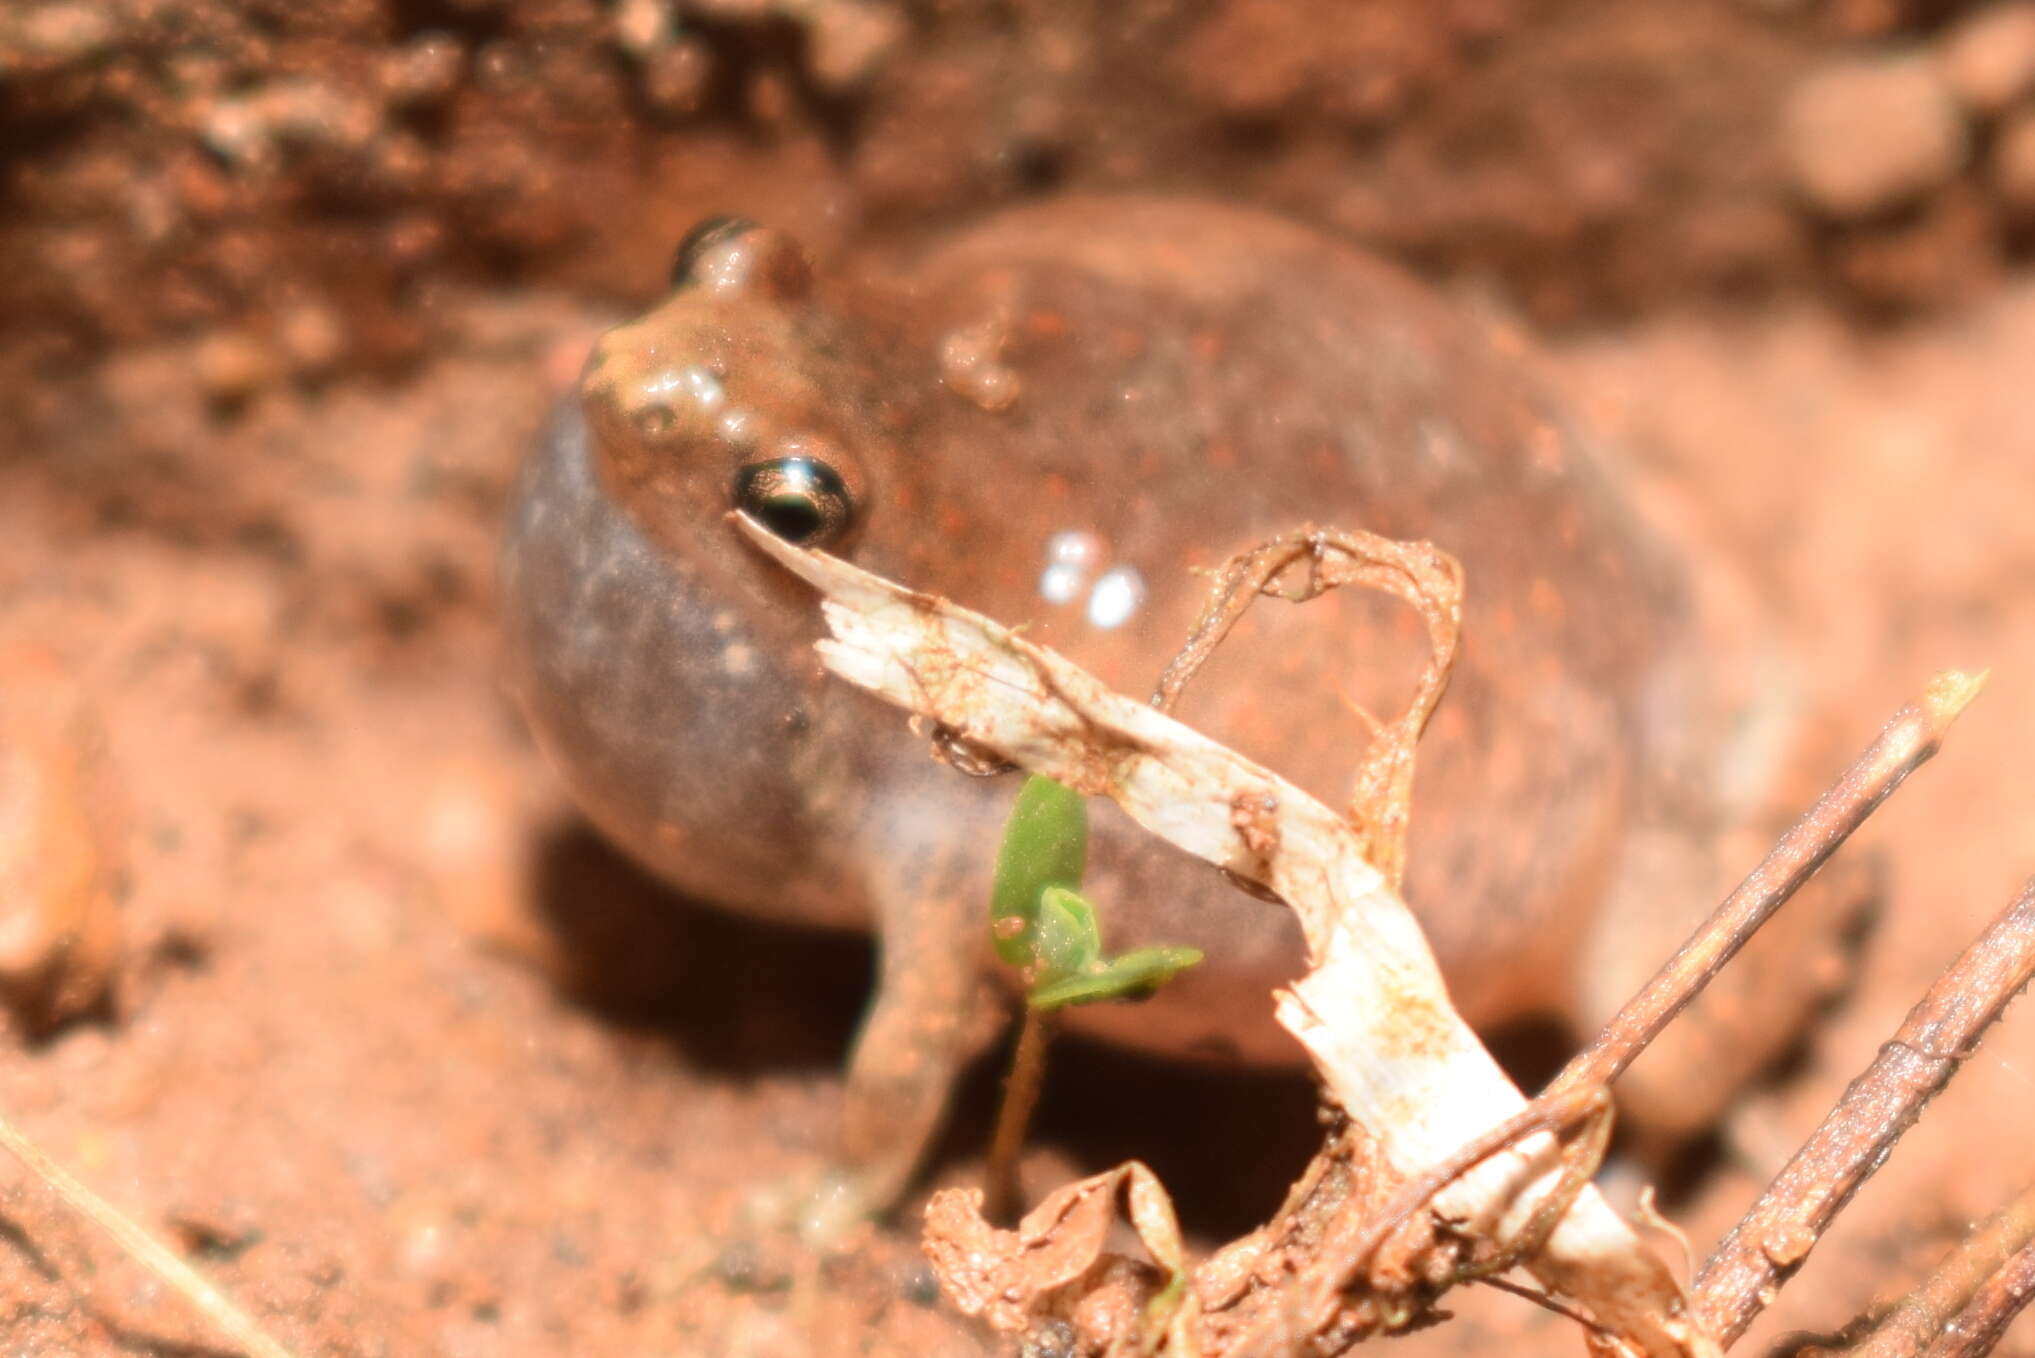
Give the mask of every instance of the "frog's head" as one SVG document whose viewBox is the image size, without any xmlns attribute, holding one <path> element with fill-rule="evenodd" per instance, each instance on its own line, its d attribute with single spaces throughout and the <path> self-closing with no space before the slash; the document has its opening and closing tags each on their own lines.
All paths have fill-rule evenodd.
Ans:
<svg viewBox="0 0 2035 1358">
<path fill-rule="evenodd" d="M 694 230 L 679 251 L 672 292 L 650 312 L 604 335 L 589 358 L 578 391 L 579 418 L 561 424 L 584 491 L 526 491 L 525 502 L 554 506 L 549 517 L 512 529 L 511 592 L 543 589 L 536 554 L 550 550 L 575 591 L 528 628 L 533 720 L 585 804 L 612 834 L 679 884 L 721 902 L 814 912 L 799 900 L 799 876 L 840 884 L 829 850 L 846 854 L 865 743 L 842 731 L 841 690 L 825 682 L 811 645 L 820 624 L 809 590 L 740 538 L 729 512 L 741 508 L 787 540 L 846 553 L 862 538 L 870 488 L 868 431 L 884 427 L 859 396 L 875 386 L 850 356 L 864 352 L 816 289 L 799 246 L 778 231 L 721 218 Z M 599 489 L 592 534 L 555 508 Z"/>
<path fill-rule="evenodd" d="M 699 552 L 704 531 L 723 545 L 735 542 L 731 533 L 713 531 L 728 510 L 743 509 L 781 536 L 800 545 L 842 551 L 860 527 L 870 488 L 859 443 L 871 424 L 856 394 L 870 387 L 831 308 L 814 297 L 811 272 L 799 246 L 781 231 L 722 216 L 696 227 L 680 246 L 672 272 L 673 291 L 656 309 L 603 335 L 590 356 L 578 390 L 602 482 L 648 536 L 676 555 Z"/>
</svg>

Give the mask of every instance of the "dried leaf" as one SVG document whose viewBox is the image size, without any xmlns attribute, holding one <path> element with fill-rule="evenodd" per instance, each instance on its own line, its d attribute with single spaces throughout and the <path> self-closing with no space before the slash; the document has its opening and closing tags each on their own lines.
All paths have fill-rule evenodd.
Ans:
<svg viewBox="0 0 2035 1358">
<path fill-rule="evenodd" d="M 1196 1358 L 1196 1309 L 1192 1293 L 1185 1285 L 1186 1257 L 1169 1197 L 1149 1168 L 1135 1161 L 1055 1190 L 1013 1230 L 994 1229 L 983 1216 L 980 1190 L 945 1190 L 935 1195 L 926 1212 L 925 1249 L 946 1294 L 966 1314 L 978 1316 L 1002 1333 L 1024 1333 L 1049 1316 L 1077 1318 L 1085 1353 L 1099 1349 L 1111 1355 L 1153 1352 L 1162 1340 L 1177 1358 Z M 1117 1220 L 1120 1195 L 1130 1222 L 1158 1267 L 1156 1273 L 1104 1252 L 1104 1246 Z M 1105 1289 L 1125 1294 L 1098 1305 L 1097 1293 Z"/>
</svg>

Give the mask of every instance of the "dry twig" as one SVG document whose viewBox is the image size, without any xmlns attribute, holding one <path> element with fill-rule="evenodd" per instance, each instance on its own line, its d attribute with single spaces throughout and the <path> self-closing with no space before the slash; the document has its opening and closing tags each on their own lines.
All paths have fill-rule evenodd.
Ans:
<svg viewBox="0 0 2035 1358">
<path fill-rule="evenodd" d="M 1872 744 L 1782 839 L 1677 953 L 1611 1021 L 1593 1043 L 1569 1062 L 1551 1087 L 1559 1090 L 1613 1081 L 1736 954 L 1750 938 L 1913 771 L 1935 754 L 1947 729 L 1982 688 L 1986 676 L 1947 670 L 1932 681 L 1922 697 L 1899 710 Z"/>
<path fill-rule="evenodd" d="M 1825 1229 L 1973 1050 L 1982 1033 L 2035 973 L 2035 881 L 2031 883 L 1929 989 L 1868 1069 L 1849 1085 L 1835 1107 L 1704 1266 L 1692 1289 L 1692 1301 L 1706 1329 L 1727 1345 L 1741 1335 L 1805 1259 Z"/>
<path fill-rule="evenodd" d="M 245 1313 L 173 1252 L 70 1175 L 4 1117 L 0 1115 L 0 1146 L 14 1155 L 70 1207 L 95 1222 L 132 1257 L 168 1287 L 188 1300 L 219 1332 L 249 1358 L 293 1358 L 288 1350 L 266 1335 Z"/>
</svg>

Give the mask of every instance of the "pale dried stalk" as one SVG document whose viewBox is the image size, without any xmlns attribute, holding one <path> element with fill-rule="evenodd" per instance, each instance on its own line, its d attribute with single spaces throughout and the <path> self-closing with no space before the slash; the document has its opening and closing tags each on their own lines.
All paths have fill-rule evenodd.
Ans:
<svg viewBox="0 0 2035 1358">
<path fill-rule="evenodd" d="M 246 1314 L 173 1252 L 70 1175 L 4 1117 L 0 1115 L 0 1148 L 5 1148 L 48 1185 L 68 1206 L 96 1223 L 132 1257 L 168 1287 L 188 1300 L 225 1338 L 249 1358 L 293 1358 L 289 1351 L 265 1334 Z"/>
<path fill-rule="evenodd" d="M 820 590 L 832 638 L 818 644 L 824 663 L 840 676 L 952 729 L 971 744 L 1092 795 L 1112 797 L 1143 827 L 1183 849 L 1275 892 L 1295 910 L 1315 968 L 1279 999 L 1278 1016 L 1310 1052 L 1330 1096 L 1374 1138 L 1384 1163 L 1400 1178 L 1412 1178 L 1523 1108 L 1526 1102 L 1450 1004 L 1435 961 L 1413 916 L 1370 863 L 1348 824 L 1316 799 L 1215 742 L 1110 689 L 1070 662 L 949 601 L 908 590 L 824 554 L 800 550 L 741 519 L 750 542 Z M 1526 1265 L 1544 1284 L 1587 1305 L 1600 1323 L 1648 1356 L 1712 1354 L 1718 1349 L 1689 1318 L 1674 1278 L 1593 1189 L 1587 1186 Z M 1499 1239 L 1514 1235 L 1562 1178 L 1555 1138 L 1543 1132 L 1492 1156 L 1435 1194 L 1433 1211 L 1449 1220 L 1482 1224 Z"/>
<path fill-rule="evenodd" d="M 1974 1050 L 1981 1035 L 2035 973 L 2035 880 L 1931 986 L 1866 1071 L 1849 1085 L 1835 1107 L 1706 1263 L 1691 1291 L 1706 1328 L 1727 1345 L 1742 1333 L 1804 1261 L 1826 1227 L 1890 1153 L 1895 1143 Z"/>
</svg>

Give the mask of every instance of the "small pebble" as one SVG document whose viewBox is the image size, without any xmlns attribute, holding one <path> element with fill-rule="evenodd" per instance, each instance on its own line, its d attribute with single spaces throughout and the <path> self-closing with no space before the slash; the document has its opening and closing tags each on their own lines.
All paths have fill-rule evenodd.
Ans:
<svg viewBox="0 0 2035 1358">
<path fill-rule="evenodd" d="M 1019 1348 L 1020 1358 L 1073 1358 L 1080 1350 L 1079 1337 L 1074 1326 L 1064 1319 L 1056 1317 L 1041 1319 L 1021 1340 Z"/>
<path fill-rule="evenodd" d="M 1804 79 L 1791 94 L 1783 114 L 1786 151 L 1798 190 L 1825 215 L 1844 220 L 1868 218 L 1912 201 L 1956 177 L 1969 156 L 1968 129 L 1935 63 L 1917 54 L 1850 60 L 1830 65 Z"/>
<path fill-rule="evenodd" d="M 280 367 L 272 354 L 252 337 L 237 331 L 216 331 L 198 343 L 192 359 L 195 378 L 206 399 L 216 407 L 238 406 L 275 381 Z"/>
<path fill-rule="evenodd" d="M 14 39 L 32 56 L 56 65 L 72 65 L 101 56 L 114 43 L 118 23 L 99 5 L 83 3 L 51 3 L 30 9 L 19 17 L 14 26 Z"/>
<path fill-rule="evenodd" d="M 1980 116 L 1995 116 L 2035 91 L 2035 0 L 2013 0 L 1976 10 L 1951 29 L 1938 43 L 1938 64 L 1948 89 L 1965 107 Z"/>
<path fill-rule="evenodd" d="M 617 45 L 631 57 L 642 60 L 669 45 L 676 33 L 670 0 L 618 0 L 613 13 L 613 25 Z"/>
<path fill-rule="evenodd" d="M 683 116 L 697 112 L 704 104 L 712 82 L 714 63 L 711 51 L 702 40 L 688 35 L 682 35 L 645 57 L 641 78 L 642 95 L 652 108 L 668 116 Z"/>
<path fill-rule="evenodd" d="M 861 3 L 856 0 L 836 0 L 818 7 L 811 17 L 807 29 L 810 70 L 815 81 L 823 88 L 840 92 L 863 83 L 882 65 L 904 36 L 903 20 L 895 10 L 872 3 Z"/>
<path fill-rule="evenodd" d="M 293 307 L 278 320 L 277 340 L 292 369 L 299 375 L 316 377 L 329 374 L 346 354 L 347 336 L 339 317 L 328 307 L 314 302 Z"/>
</svg>

